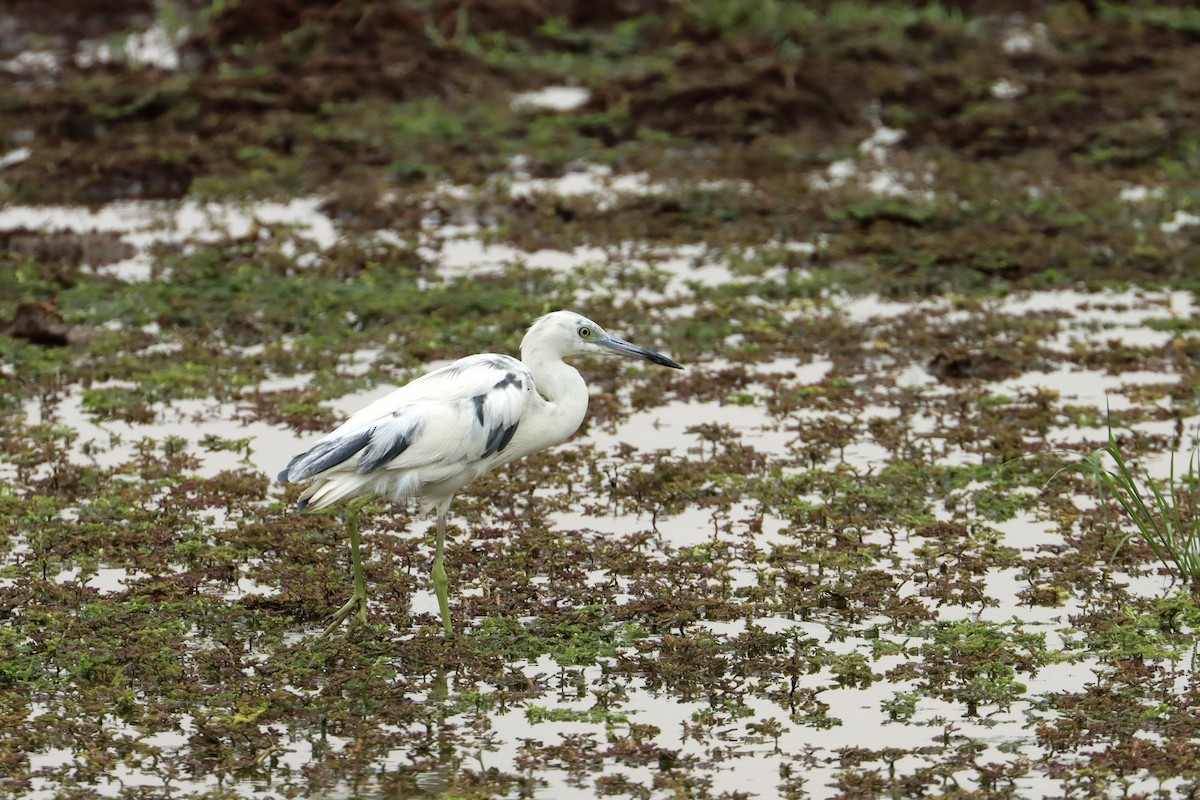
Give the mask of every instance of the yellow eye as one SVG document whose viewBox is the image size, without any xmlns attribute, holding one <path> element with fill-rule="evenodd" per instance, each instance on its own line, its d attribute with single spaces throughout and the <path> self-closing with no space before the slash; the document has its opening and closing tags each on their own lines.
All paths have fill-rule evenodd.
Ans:
<svg viewBox="0 0 1200 800">
<path fill-rule="evenodd" d="M 586 326 L 581 326 L 578 331 L 580 337 L 585 339 L 590 337 L 593 334 L 590 328 Z"/>
</svg>

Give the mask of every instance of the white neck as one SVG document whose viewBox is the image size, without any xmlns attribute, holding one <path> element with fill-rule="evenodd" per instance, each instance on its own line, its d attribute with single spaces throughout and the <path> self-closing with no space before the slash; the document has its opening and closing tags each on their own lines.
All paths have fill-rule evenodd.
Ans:
<svg viewBox="0 0 1200 800">
<path fill-rule="evenodd" d="M 543 447 L 563 441 L 569 437 L 578 429 L 586 414 L 588 403 L 588 391 L 585 383 L 578 371 L 564 362 L 559 356 L 547 354 L 538 347 L 522 353 L 522 359 L 533 374 L 537 393 L 541 402 L 538 412 L 542 418 L 538 438 L 544 442 Z"/>
</svg>

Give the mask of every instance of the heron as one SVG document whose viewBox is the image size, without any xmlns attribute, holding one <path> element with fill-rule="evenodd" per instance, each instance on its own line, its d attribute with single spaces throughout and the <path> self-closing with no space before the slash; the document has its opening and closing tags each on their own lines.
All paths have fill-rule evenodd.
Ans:
<svg viewBox="0 0 1200 800">
<path fill-rule="evenodd" d="M 353 614 L 359 622 L 366 622 L 367 598 L 361 558 L 358 514 L 361 504 L 375 496 L 398 502 L 417 499 L 436 512 L 436 543 L 431 575 L 445 636 L 453 633 L 448 601 L 448 581 L 444 563 L 445 521 L 454 495 L 474 479 L 496 467 L 567 440 L 581 426 L 590 397 L 583 376 L 563 359 L 583 355 L 614 355 L 630 357 L 678 370 L 684 367 L 668 357 L 614 336 L 586 317 L 565 309 L 541 316 L 527 330 L 520 347 L 521 359 L 491 352 L 467 356 L 425 374 L 360 410 L 306 451 L 292 458 L 277 478 L 284 483 L 307 484 L 298 501 L 299 510 L 324 508 L 348 499 L 346 522 L 350 537 L 354 589 L 351 598 L 336 613 L 323 634 L 328 635 Z"/>
</svg>

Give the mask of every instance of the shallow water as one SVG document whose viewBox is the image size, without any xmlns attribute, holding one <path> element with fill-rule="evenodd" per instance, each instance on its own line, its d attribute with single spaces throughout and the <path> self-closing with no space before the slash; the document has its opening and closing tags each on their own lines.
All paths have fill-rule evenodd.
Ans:
<svg viewBox="0 0 1200 800">
<path fill-rule="evenodd" d="M 1000 17 L 926 5 L 666 4 L 641 17 L 621 4 L 548 16 L 540 4 L 291 7 L 288 3 L 115 4 L 94 15 L 58 5 L 53 26 L 20 3 L 0 12 L 0 75 L 12 113 L 0 122 L 0 313 L 0 440 L 0 797 L 210 797 L 697 798 L 1194 796 L 1200 603 L 1087 477 L 1069 468 L 1113 438 L 1140 479 L 1178 474 L 1198 437 L 1194 260 L 1193 120 L 1172 106 L 1196 78 L 1187 9 L 1115 3 L 1090 16 L 1037 8 Z M 484 348 L 513 354 L 531 318 L 567 306 L 688 365 L 683 374 L 581 358 L 593 395 L 588 423 L 571 441 L 480 479 L 455 498 L 448 556 L 456 637 L 442 637 L 429 578 L 433 521 L 416 509 L 377 502 L 363 513 L 370 625 L 317 637 L 350 588 L 343 516 L 295 512 L 296 489 L 272 482 L 287 460 L 361 406 L 427 368 Z M 145 195 L 187 200 L 95 203 Z"/>
<path fill-rule="evenodd" d="M 605 414 L 550 456 L 562 459 L 558 481 L 537 486 L 525 523 L 592 552 L 636 546 L 639 556 L 573 575 L 528 574 L 528 592 L 570 609 L 572 591 L 605 598 L 604 613 L 650 628 L 645 638 L 578 666 L 545 652 L 504 665 L 536 685 L 570 682 L 508 700 L 505 689 L 460 674 L 449 696 L 503 698 L 508 707 L 483 714 L 444 704 L 422 674 L 408 675 L 402 649 L 378 656 L 406 697 L 442 709 L 436 730 L 362 717 L 403 743 L 368 758 L 370 779 L 340 777 L 337 766 L 320 785 L 324 796 L 388 795 L 397 781 L 440 792 L 487 774 L 524 776 L 524 797 L 590 797 L 603 782 L 621 781 L 639 796 L 666 796 L 681 773 L 700 778 L 711 796 L 775 796 L 788 781 L 802 780 L 804 797 L 833 797 L 848 771 L 844 755 L 858 747 L 877 752 L 865 762 L 912 776 L 962 745 L 977 752 L 946 775 L 963 788 L 982 788 L 979 763 L 1013 769 L 1012 790 L 1030 796 L 1055 794 L 1062 785 L 1042 763 L 1036 721 L 1057 718 L 1047 699 L 1081 690 L 1112 669 L 1105 659 L 1068 644 L 1074 620 L 1097 602 L 1045 555 L 1071 549 L 1076 529 L 1040 505 L 1045 483 L 996 489 L 986 471 L 956 487 L 927 488 L 931 496 L 866 497 L 861 504 L 896 502 L 920 523 L 840 505 L 843 495 L 911 462 L 891 437 L 899 436 L 932 467 L 964 470 L 998 463 L 976 439 L 956 437 L 955 415 L 972 418 L 988 405 L 1032 415 L 1041 401 L 1050 409 L 1041 434 L 1017 433 L 1029 453 L 1104 442 L 1107 413 L 1134 414 L 1121 430 L 1169 440 L 1177 429 L 1195 432 L 1200 417 L 1158 418 L 1172 407 L 1167 394 L 1144 398 L 1138 391 L 1188 379 L 1177 370 L 1081 366 L 1074 354 L 1103 350 L 1113 338 L 1151 352 L 1169 347 L 1179 334 L 1144 327 L 1150 321 L 1191 316 L 1191 297 L 1183 292 L 1029 292 L 961 309 L 942 299 L 913 303 L 831 293 L 818 302 L 821 317 L 848 326 L 877 353 L 852 362 L 840 351 L 798 357 L 782 350 L 761 360 L 697 359 L 658 402 L 634 411 L 637 381 L 624 381 L 614 414 L 600 388 L 593 391 Z M 81 385 L 69 385 L 48 400 L 26 402 L 18 419 L 30 429 L 49 422 L 75 431 L 65 458 L 78 466 L 119 472 L 144 457 L 144 445 L 179 437 L 177 448 L 194 456 L 188 479 L 213 480 L 239 471 L 269 477 L 322 434 L 256 418 L 239 400 L 167 400 L 151 405 L 152 423 L 103 420 L 85 408 Z M 134 259 L 90 268 L 123 283 L 163 280 L 148 247 L 165 240 L 186 246 L 247 236 L 260 224 L 310 258 L 342 237 L 315 200 L 247 206 L 132 204 L 100 209 L 10 208 L 0 212 L 0 228 L 111 232 L 138 248 Z M 734 264 L 697 247 L 523 251 L 460 234 L 428 249 L 442 280 L 504 271 L 515 263 L 564 275 L 586 267 L 593 279 L 577 295 L 663 304 L 681 320 L 703 307 L 709 294 L 747 281 Z M 1041 314 L 1057 320 L 1034 365 L 992 381 L 941 381 L 924 361 L 886 345 L 921 320 L 934 331 Z M 937 632 L 955 624 L 1001 636 L 1044 635 L 1036 667 L 1022 667 L 1005 701 L 952 699 L 973 686 L 936 684 Z M 367 528 L 368 564 L 412 585 L 385 635 L 394 643 L 417 641 L 411 620 L 431 619 L 438 611 L 424 571 L 431 553 L 430 519 L 387 511 Z M 516 471 L 456 504 L 453 552 L 477 559 L 456 570 L 456 601 L 487 608 L 496 601 L 486 560 L 526 546 L 496 498 L 522 479 Z M 675 660 L 649 644 L 669 635 L 672 647 L 714 646 L 719 664 L 734 658 L 722 649 L 748 637 L 773 636 L 820 652 L 792 677 L 746 662 L 744 674 L 662 680 L 651 665 Z M 252 725 L 252 735 L 284 734 L 262 775 L 222 783 L 244 795 L 303 785 L 307 765 L 354 760 L 362 740 L 277 721 Z M 161 578 L 102 554 L 76 563 L 62 558 L 47 577 L 92 597 L 124 602 Z M 195 590 L 230 610 L 286 601 L 298 587 L 274 574 L 276 560 L 247 557 L 227 579 L 202 582 Z M 167 728 L 107 718 L 100 726 L 109 737 L 160 755 L 192 757 L 200 734 L 193 716 L 177 716 Z M 338 374 L 376 385 L 327 399 L 333 418 L 340 419 L 390 391 L 384 342 L 337 359 Z M 1122 581 L 1127 598 L 1169 596 L 1171 580 L 1138 562 L 1109 565 L 1099 553 L 1087 567 Z M 152 757 L 127 756 L 93 789 L 103 796 L 166 785 Z M 56 765 L 83 757 L 68 746 L 31 751 L 32 797 L 55 797 L 68 778 Z M 246 508 L 230 514 L 215 501 L 195 508 L 204 537 L 232 541 L 249 519 Z M 902 578 L 885 591 L 908 608 L 899 619 L 876 600 L 851 614 L 859 584 L 871 570 Z M 20 534 L 8 539 L 2 585 L 22 588 L 35 544 Z M 673 622 L 653 621 L 655 599 L 695 593 L 705 601 Z M 299 371 L 246 387 L 245 396 L 304 390 L 315 376 Z M 624 488 L 669 468 L 680 470 L 682 498 L 669 488 L 626 496 Z M 623 182 L 585 171 L 589 191 L 649 191 L 636 175 Z M 796 606 L 785 585 L 812 580 L 830 605 Z M 662 274 L 661 291 L 623 289 L 622 275 L 633 268 Z M 1085 515 L 1096 505 L 1083 486 L 1063 482 L 1058 499 Z M 143 332 L 158 341 L 143 353 L 183 351 L 169 330 L 148 325 Z M 934 522 L 963 529 L 966 540 L 939 545 L 925 533 Z M 273 485 L 259 513 L 282 521 L 292 514 Z M 769 501 L 770 487 L 787 480 L 818 481 L 802 493 Z M 1160 448 L 1142 461 L 1156 477 L 1168 474 L 1172 448 Z M 285 625 L 290 642 L 308 642 L 321 625 L 313 620 Z M 705 391 L 740 369 L 745 378 L 726 392 L 683 392 L 683 380 Z M 1032 604 L 1026 592 L 1044 582 L 1062 595 L 1056 603 Z M 266 647 L 243 670 L 278 669 L 279 652 Z M 630 736 L 658 757 L 641 761 L 620 755 Z M 736 448 L 760 458 L 748 473 L 725 461 Z M 214 791 L 213 780 L 171 780 L 176 791 Z M 573 191 L 566 183 L 514 185 L 514 191 Z M 246 442 L 232 451 L 205 448 L 212 436 Z M 198 652 L 229 645 L 185 637 L 183 647 Z M 981 509 L 1007 499 L 1016 509 L 977 519 Z M 428 734 L 442 743 L 436 757 L 412 743 Z M 136 390 L 137 382 L 115 380 L 87 388 Z M 461 619 L 468 636 L 482 636 L 482 620 Z M 610 721 L 589 717 L 603 695 Z M 535 609 L 518 623 L 536 628 L 544 611 Z M 279 690 L 293 696 L 321 691 L 292 684 Z M 814 309 L 798 306 L 784 316 L 803 321 Z M 1191 443 L 1185 438 L 1172 444 L 1177 460 Z M 835 546 L 861 559 L 840 564 Z M 46 465 L 26 476 L 43 479 L 56 469 Z M 24 719 L 63 713 L 50 705 Z M 188 574 L 181 561 L 165 571 L 178 577 Z M 93 499 L 82 497 L 72 513 L 86 512 Z M 696 485 L 684 476 L 713 467 Z M 754 280 L 782 281 L 782 273 L 766 272 Z M 391 545 L 414 554 L 396 562 Z M 559 580 L 579 584 L 560 597 Z M 958 580 L 939 585 L 939 568 Z M 723 595 L 730 608 L 703 604 Z M 730 350 L 748 340 L 734 333 Z M 1144 776 L 1133 787 L 1157 785 Z"/>
</svg>

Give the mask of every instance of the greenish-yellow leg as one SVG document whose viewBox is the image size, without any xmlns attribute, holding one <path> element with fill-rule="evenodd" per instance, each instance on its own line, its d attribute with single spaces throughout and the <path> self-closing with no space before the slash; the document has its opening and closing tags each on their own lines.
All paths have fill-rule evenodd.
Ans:
<svg viewBox="0 0 1200 800">
<path fill-rule="evenodd" d="M 448 602 L 448 579 L 444 564 L 445 528 L 444 514 L 439 510 L 437 517 L 437 532 L 435 556 L 431 575 L 437 597 L 445 635 L 452 635 L 453 631 Z"/>
<path fill-rule="evenodd" d="M 335 630 L 353 613 L 357 622 L 365 624 L 367 620 L 367 598 L 361 554 L 361 541 L 359 523 L 359 513 L 370 498 L 361 497 L 351 500 L 347 505 L 345 518 L 350 537 L 354 591 L 352 596 L 334 615 L 330 623 L 322 633 L 322 636 L 327 636 Z"/>
</svg>

